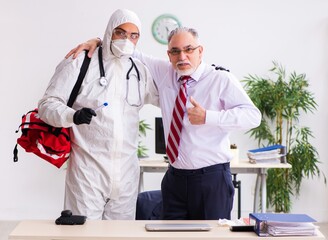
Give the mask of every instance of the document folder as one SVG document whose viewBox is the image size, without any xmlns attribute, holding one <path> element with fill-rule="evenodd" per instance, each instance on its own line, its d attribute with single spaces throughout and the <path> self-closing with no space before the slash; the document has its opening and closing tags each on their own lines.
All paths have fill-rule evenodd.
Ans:
<svg viewBox="0 0 328 240">
<path fill-rule="evenodd" d="M 289 235 L 314 235 L 315 227 L 312 223 L 316 222 L 316 220 L 305 214 L 301 214 L 267 213 L 250 213 L 249 218 L 250 216 L 250 221 L 254 223 L 254 230 L 258 236 L 269 236 L 270 234 L 275 236 L 275 229 L 277 226 L 281 229 L 283 229 L 283 232 L 276 235 L 276 236 Z M 302 232 L 303 228 L 305 230 Z M 270 230 L 274 229 L 273 231 Z"/>
<path fill-rule="evenodd" d="M 247 155 L 251 163 L 258 163 L 256 162 L 263 163 L 285 163 L 287 162 L 286 157 L 286 147 L 282 145 L 278 145 L 267 146 L 269 147 L 264 147 L 256 149 L 248 150 L 248 151 Z"/>
<path fill-rule="evenodd" d="M 262 152 L 269 151 L 279 149 L 284 149 L 285 147 L 285 146 L 277 144 L 275 145 L 274 145 L 266 147 L 259 148 L 250 150 L 248 151 L 253 153 Z"/>
</svg>

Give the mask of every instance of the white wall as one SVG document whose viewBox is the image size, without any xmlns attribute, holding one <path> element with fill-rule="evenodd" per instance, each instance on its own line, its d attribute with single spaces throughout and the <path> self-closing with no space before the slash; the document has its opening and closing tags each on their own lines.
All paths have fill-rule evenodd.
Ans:
<svg viewBox="0 0 328 240">
<path fill-rule="evenodd" d="M 139 44 L 140 49 L 155 56 L 166 58 L 166 47 L 157 43 L 152 37 L 150 29 L 153 20 L 162 13 L 170 13 L 179 17 L 183 24 L 198 29 L 205 49 L 205 62 L 220 64 L 229 68 L 239 79 L 249 74 L 265 75 L 272 66 L 272 59 L 286 66 L 287 70 L 306 73 L 311 84 L 310 90 L 314 92 L 316 101 L 319 105 L 318 111 L 303 118 L 302 125 L 307 125 L 313 130 L 315 138 L 313 142 L 320 155 L 322 171 L 328 176 L 327 152 L 326 145 L 328 110 L 326 106 L 328 83 L 328 0 L 220 0 L 184 1 L 168 0 L 164 1 L 130 0 L 111 1 L 101 0 L 59 0 L 55 1 L 33 0 L 0 0 L 0 19 L 1 39 L 0 77 L 1 85 L 0 92 L 2 116 L 0 127 L 1 131 L 0 140 L 0 220 L 41 219 L 56 218 L 62 210 L 65 170 L 59 170 L 36 157 L 19 149 L 19 162 L 13 163 L 12 149 L 19 134 L 15 133 L 23 113 L 35 107 L 54 71 L 55 67 L 68 51 L 79 43 L 95 36 L 102 36 L 111 13 L 118 8 L 128 8 L 138 13 L 143 23 L 142 37 Z M 328 192 L 322 178 L 305 181 L 299 198 L 294 200 L 292 212 L 306 212 L 321 222 L 328 222 Z M 242 182 L 242 216 L 246 216 L 252 211 L 253 189 L 255 182 L 255 175 L 238 175 Z M 245 157 L 246 150 L 257 145 L 243 133 L 234 133 L 231 140 L 241 148 L 241 157 Z M 155 116 L 160 116 L 159 110 L 152 107 L 144 107 L 140 117 L 153 125 Z M 145 185 L 147 189 L 158 189 L 162 174 L 146 174 Z M 150 149 L 149 155 L 154 156 L 154 131 L 149 131 L 148 136 L 144 141 Z"/>
</svg>

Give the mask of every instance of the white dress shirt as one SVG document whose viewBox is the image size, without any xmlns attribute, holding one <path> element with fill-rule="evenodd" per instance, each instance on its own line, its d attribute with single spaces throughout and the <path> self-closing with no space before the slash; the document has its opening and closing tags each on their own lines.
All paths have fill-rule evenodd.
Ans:
<svg viewBox="0 0 328 240">
<path fill-rule="evenodd" d="M 192 125 L 189 121 L 186 111 L 183 121 L 183 126 L 180 139 L 179 156 L 172 166 L 181 169 L 198 169 L 216 164 L 229 162 L 233 158 L 230 147 L 229 133 L 234 130 L 248 130 L 256 127 L 260 124 L 261 118 L 261 114 L 248 96 L 238 80 L 230 73 L 226 71 L 216 70 L 211 66 L 202 62 L 197 69 L 191 76 L 192 80 L 187 82 L 187 99 L 186 108 L 194 107 L 190 102 L 190 95 L 206 110 L 206 120 L 204 125 Z M 159 60 L 135 51 L 135 57 L 139 58 L 149 69 L 158 88 L 163 121 L 164 131 L 166 141 L 170 130 L 170 127 L 175 100 L 179 90 L 180 84 L 178 80 L 180 76 L 176 72 L 169 61 Z"/>
</svg>

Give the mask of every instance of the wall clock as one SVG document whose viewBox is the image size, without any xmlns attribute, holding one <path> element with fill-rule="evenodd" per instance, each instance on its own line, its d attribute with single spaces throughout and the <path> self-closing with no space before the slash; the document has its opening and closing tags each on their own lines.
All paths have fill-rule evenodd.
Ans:
<svg viewBox="0 0 328 240">
<path fill-rule="evenodd" d="M 181 26 L 181 24 L 177 17 L 173 15 L 169 14 L 165 14 L 158 16 L 154 21 L 152 25 L 152 34 L 156 41 L 162 44 L 168 44 L 167 38 L 170 32 L 176 28 Z"/>
</svg>

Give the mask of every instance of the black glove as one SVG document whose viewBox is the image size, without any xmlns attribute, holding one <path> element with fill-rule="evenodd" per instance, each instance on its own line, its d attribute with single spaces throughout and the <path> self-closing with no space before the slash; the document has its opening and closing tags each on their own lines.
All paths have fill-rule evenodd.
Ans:
<svg viewBox="0 0 328 240">
<path fill-rule="evenodd" d="M 94 110 L 89 108 L 83 108 L 77 111 L 76 111 L 73 117 L 73 121 L 76 125 L 83 124 L 90 124 L 92 117 L 92 116 L 96 116 L 96 114 Z"/>
</svg>

